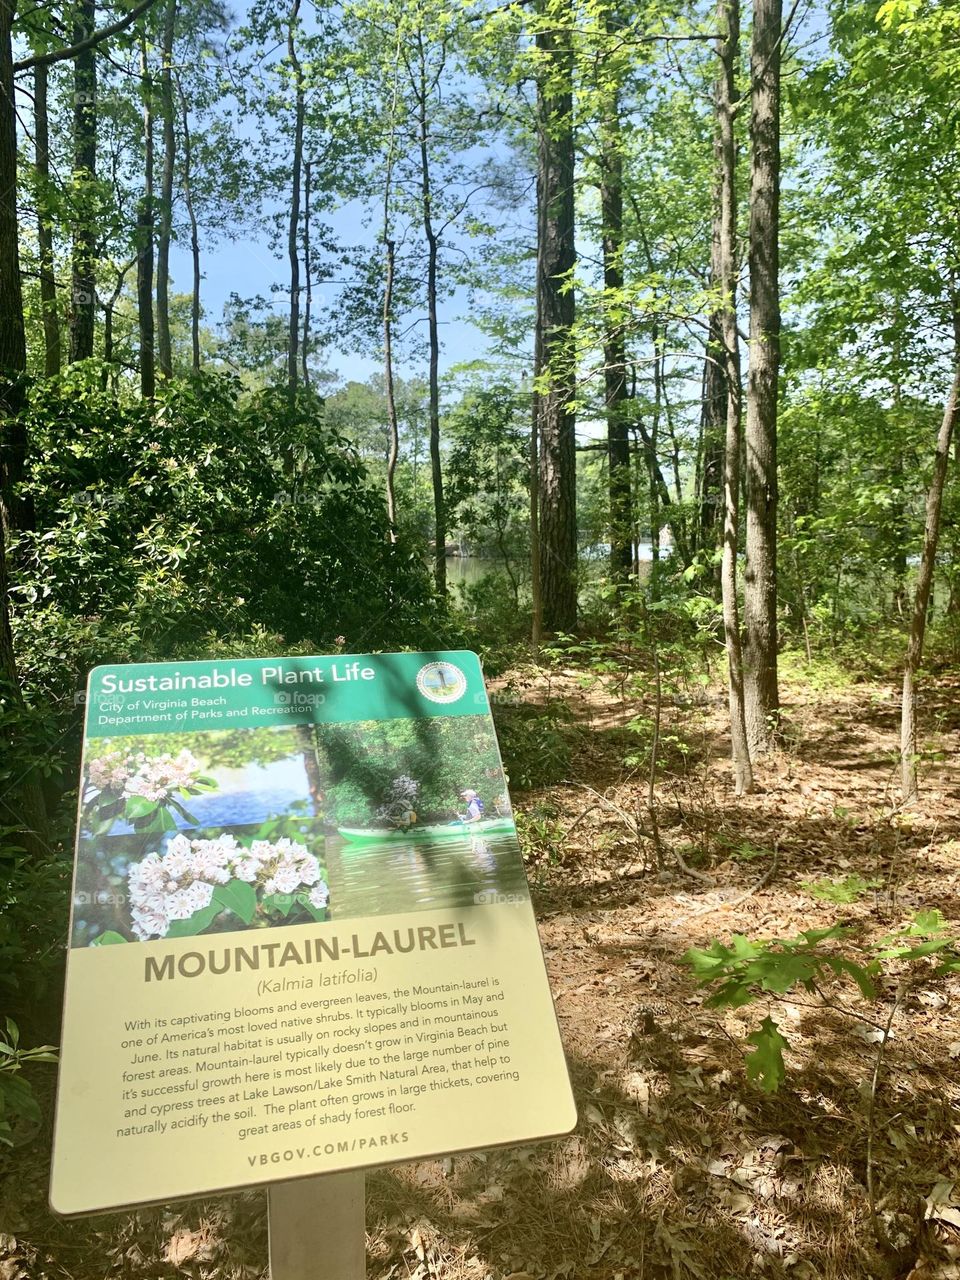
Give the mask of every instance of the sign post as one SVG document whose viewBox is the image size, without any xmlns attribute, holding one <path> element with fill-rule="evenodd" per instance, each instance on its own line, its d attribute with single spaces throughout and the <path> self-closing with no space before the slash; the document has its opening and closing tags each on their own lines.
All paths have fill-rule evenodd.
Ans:
<svg viewBox="0 0 960 1280">
<path fill-rule="evenodd" d="M 347 1173 L 274 1184 L 269 1189 L 269 1255 L 271 1280 L 363 1280 L 365 1272 L 364 1174 Z"/>
<path fill-rule="evenodd" d="M 576 1114 L 479 660 L 459 651 L 108 666 L 91 672 L 88 690 L 51 1190 L 52 1208 L 69 1216 L 259 1185 L 269 1188 L 273 1280 L 328 1274 L 345 1280 L 363 1272 L 363 1168 L 559 1135 L 573 1128 Z"/>
</svg>

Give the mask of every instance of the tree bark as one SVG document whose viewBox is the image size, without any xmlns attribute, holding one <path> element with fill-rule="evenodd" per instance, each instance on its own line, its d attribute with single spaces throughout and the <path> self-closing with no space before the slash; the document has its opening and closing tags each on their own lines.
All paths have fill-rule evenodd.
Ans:
<svg viewBox="0 0 960 1280">
<path fill-rule="evenodd" d="M 747 730 L 753 753 L 769 752 L 775 743 L 779 708 L 777 661 L 777 406 L 780 354 L 779 257 L 780 122 L 780 49 L 783 0 L 755 0 L 751 52 L 751 136 L 750 279 L 750 350 L 746 447 L 746 484 L 747 506 L 744 611 L 744 651 Z"/>
<path fill-rule="evenodd" d="M 169 297 L 169 261 L 172 233 L 173 190 L 176 152 L 172 68 L 177 11 L 177 0 L 168 0 L 165 12 L 162 36 L 160 94 L 163 146 L 157 244 L 156 292 L 157 371 L 163 379 L 172 377 L 172 348 L 170 330 Z"/>
<path fill-rule="evenodd" d="M 74 177 L 75 219 L 72 260 L 72 291 L 70 321 L 70 362 L 91 358 L 94 353 L 96 295 L 96 222 L 97 106 L 96 101 L 97 83 L 95 47 L 89 46 L 82 49 L 74 58 Z M 77 21 L 75 27 L 75 43 L 81 43 L 94 32 L 96 19 L 96 0 L 79 0 Z"/>
<path fill-rule="evenodd" d="M 601 232 L 604 276 L 604 371 L 608 456 L 608 485 L 611 577 L 621 584 L 629 579 L 633 562 L 632 495 L 628 425 L 625 412 L 627 403 L 625 327 L 622 317 L 624 279 L 623 262 L 623 159 L 619 93 L 615 87 L 606 93 L 602 109 L 600 169 Z M 614 35 L 616 29 L 607 15 L 607 35 Z"/>
<path fill-rule="evenodd" d="M 138 310 L 140 379 L 141 393 L 144 399 L 152 400 L 156 390 L 155 358 L 155 336 L 153 302 L 154 262 L 154 156 L 152 99 L 153 85 L 149 68 L 146 41 L 141 39 L 141 92 L 143 101 L 144 157 L 144 191 L 137 211 L 137 300 Z"/>
<path fill-rule="evenodd" d="M 305 101 L 301 64 L 297 56 L 295 37 L 301 0 L 293 0 L 287 22 L 287 52 L 294 78 L 295 98 L 295 111 L 291 182 L 291 198 L 288 229 L 288 257 L 290 273 L 290 307 L 287 362 L 288 397 L 291 404 L 295 402 L 298 382 L 298 354 L 300 330 L 300 257 L 299 232 Z"/>
<path fill-rule="evenodd" d="M 310 223 L 311 211 L 310 207 L 311 187 L 311 162 L 307 159 L 304 164 L 304 260 L 305 300 L 303 326 L 302 353 L 301 363 L 304 387 L 310 386 L 309 359 L 309 349 L 312 303 L 311 253 L 310 246 Z"/>
<path fill-rule="evenodd" d="M 542 641 L 543 631 L 543 609 L 541 585 L 541 557 L 539 515 L 539 482 L 540 464 L 539 425 L 539 400 L 535 377 L 531 398 L 531 430 L 529 456 L 529 515 L 531 550 L 531 641 L 535 655 Z M 535 335 L 534 370 L 540 367 L 542 360 L 539 328 Z"/>
<path fill-rule="evenodd" d="M 24 474 L 27 448 L 26 430 L 19 415 L 23 404 L 22 376 L 26 366 L 26 346 L 19 253 L 17 206 L 17 130 L 12 54 L 12 27 L 14 15 L 14 0 L 0 0 L 0 418 L 0 522 L 8 528 L 30 528 L 33 522 L 32 506 L 19 495 L 18 488 Z"/>
<path fill-rule="evenodd" d="M 937 442 L 933 474 L 926 501 L 924 538 L 915 592 L 911 624 L 904 668 L 901 720 L 901 778 L 904 803 L 912 803 L 918 796 L 916 678 L 922 657 L 928 609 L 930 602 L 940 529 L 941 510 L 950 454 L 951 442 L 960 410 L 960 309 L 954 315 L 955 343 L 955 376 L 946 404 Z"/>
<path fill-rule="evenodd" d="M 49 206 L 51 187 L 49 153 L 48 74 L 46 65 L 37 65 L 34 69 L 35 164 L 37 181 L 37 227 L 41 318 L 44 337 L 44 373 L 48 378 L 59 374 L 62 360 L 54 258 L 53 221 Z"/>
<path fill-rule="evenodd" d="M 736 73 L 739 60 L 739 0 L 717 0 L 719 70 L 716 85 L 716 112 L 718 177 L 717 256 L 717 283 L 721 293 L 720 326 L 725 394 L 725 433 L 723 459 L 724 514 L 721 571 L 721 591 L 726 655 L 728 664 L 728 694 L 735 793 L 739 795 L 752 791 L 754 783 L 745 712 L 744 681 L 737 585 L 737 563 L 739 520 L 741 431 L 741 380 L 737 315 L 737 209 L 736 176 L 737 153 L 734 122 L 738 99 Z"/>
<path fill-rule="evenodd" d="M 386 479 L 386 493 L 387 511 L 391 542 L 396 540 L 396 522 L 395 475 L 399 452 L 399 430 L 395 396 L 392 354 L 392 317 L 395 243 L 386 233 L 388 219 L 385 211 L 385 229 L 384 238 L 386 257 L 383 314 L 385 387 L 388 419 L 389 440 Z"/>
<path fill-rule="evenodd" d="M 721 295 L 720 304 L 710 313 L 702 377 L 701 404 L 695 482 L 696 520 L 693 537 L 694 547 L 705 552 L 712 551 L 723 538 L 723 478 L 726 421 L 728 404 L 724 349 L 721 249 L 725 159 L 721 113 L 725 109 L 735 112 L 735 103 L 729 100 L 736 87 L 720 83 L 720 78 L 726 76 L 726 56 L 730 40 L 739 45 L 739 0 L 735 0 L 737 10 L 728 16 L 727 6 L 718 1 L 718 30 L 727 35 L 718 41 L 717 53 L 721 63 L 715 88 L 714 183 L 709 286 Z"/>
<path fill-rule="evenodd" d="M 536 372 L 540 455 L 539 492 L 540 576 L 544 630 L 571 631 L 577 620 L 576 468 L 575 419 L 572 407 L 575 395 L 575 356 L 571 344 L 576 310 L 571 276 L 575 263 L 574 228 L 573 46 L 571 30 L 573 19 L 566 0 L 541 0 L 536 44 L 542 60 L 537 86 L 537 144 L 538 156 L 537 339 L 539 360 Z"/>
<path fill-rule="evenodd" d="M 724 444 L 727 403 L 727 390 L 725 382 L 722 315 L 719 309 L 710 316 L 703 368 L 695 493 L 696 503 L 696 522 L 693 536 L 696 549 L 706 553 L 713 551 L 722 540 L 722 523 Z M 720 290 L 720 272 L 711 270 L 711 288 Z M 713 220 L 719 224 L 719 203 Z"/>
<path fill-rule="evenodd" d="M 195 373 L 201 370 L 200 331 L 201 301 L 201 277 L 199 231 L 192 191 L 192 144 L 187 101 L 178 80 L 181 105 L 181 119 L 183 139 L 183 187 L 184 199 L 190 225 L 192 270 L 191 313 L 191 334 L 192 368 Z"/>
</svg>

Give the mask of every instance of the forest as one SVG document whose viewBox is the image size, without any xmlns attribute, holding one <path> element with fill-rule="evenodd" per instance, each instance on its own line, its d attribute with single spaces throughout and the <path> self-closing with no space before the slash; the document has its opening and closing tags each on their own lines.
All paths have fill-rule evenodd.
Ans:
<svg viewBox="0 0 960 1280">
<path fill-rule="evenodd" d="M 252 1193 L 67 1223 L 50 1214 L 46 1194 L 87 674 L 96 664 L 469 647 L 481 655 L 578 1105 L 580 1126 L 563 1141 L 380 1170 L 368 1180 L 368 1275 L 475 1280 L 951 1279 L 960 1276 L 960 708 L 960 496 L 960 6 L 947 0 L 377 0 L 0 0 L 0 1016 L 0 1278 L 266 1277 L 266 1202 Z"/>
</svg>

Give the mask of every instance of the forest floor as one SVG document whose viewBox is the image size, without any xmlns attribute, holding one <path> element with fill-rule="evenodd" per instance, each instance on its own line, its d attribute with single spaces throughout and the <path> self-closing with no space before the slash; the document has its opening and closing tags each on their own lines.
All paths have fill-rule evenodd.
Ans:
<svg viewBox="0 0 960 1280">
<path fill-rule="evenodd" d="M 925 765 L 921 801 L 908 813 L 896 806 L 897 695 L 884 681 L 817 687 L 808 679 L 784 679 L 786 746 L 757 772 L 761 790 L 738 801 L 732 793 L 724 732 L 724 699 L 714 690 L 665 701 L 661 741 L 667 766 L 649 810 L 645 764 L 625 768 L 632 717 L 653 711 L 573 672 L 529 670 L 508 682 L 523 700 L 515 715 L 565 703 L 570 761 L 565 783 L 516 796 L 530 879 L 581 1118 L 575 1134 L 557 1142 L 401 1166 L 368 1177 L 368 1276 L 414 1280 L 821 1280 L 960 1280 L 960 978 L 936 981 L 918 973 L 899 1003 L 875 1082 L 878 1046 L 894 1000 L 896 978 L 881 981 L 875 1004 L 848 983 L 825 993 L 769 998 L 735 1011 L 712 1009 L 680 958 L 686 950 L 740 932 L 753 938 L 782 937 L 844 921 L 857 955 L 922 909 L 938 908 L 951 923 L 960 922 L 960 700 L 946 678 L 927 682 L 922 716 L 932 757 Z M 46 1209 L 48 1132 L 0 1162 L 0 1280 L 255 1280 L 266 1275 L 265 1196 L 248 1194 L 72 1223 L 57 1221 Z M 775 1094 L 763 1093 L 745 1074 L 746 1038 L 769 1013 L 788 1036 L 787 1079 Z"/>
</svg>

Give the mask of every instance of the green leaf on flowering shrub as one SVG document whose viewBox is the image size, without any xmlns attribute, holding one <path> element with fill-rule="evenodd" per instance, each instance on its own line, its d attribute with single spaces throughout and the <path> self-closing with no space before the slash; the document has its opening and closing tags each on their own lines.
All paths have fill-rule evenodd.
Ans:
<svg viewBox="0 0 960 1280">
<path fill-rule="evenodd" d="M 171 798 L 170 803 L 185 819 L 186 821 L 195 826 L 199 826 L 199 820 L 188 811 L 181 803 L 176 800 Z"/>
<path fill-rule="evenodd" d="M 297 900 L 295 895 L 291 894 L 277 894 L 264 895 L 262 902 L 263 907 L 268 911 L 274 911 L 285 917 L 287 916 Z"/>
<path fill-rule="evenodd" d="M 752 1052 L 746 1055 L 746 1065 L 748 1077 L 759 1082 L 761 1089 L 769 1093 L 775 1092 L 783 1081 L 785 1074 L 785 1066 L 783 1058 L 783 1049 L 787 1047 L 788 1042 L 780 1033 L 777 1024 L 768 1016 L 763 1021 L 759 1029 L 746 1038 L 757 1047 Z"/>
<path fill-rule="evenodd" d="M 127 798 L 124 808 L 124 816 L 128 819 L 134 819 L 147 817 L 153 814 L 158 807 L 156 803 L 140 796 L 135 795 Z"/>
<path fill-rule="evenodd" d="M 302 904 L 307 913 L 315 920 L 319 922 L 323 922 L 327 920 L 327 908 L 319 908 L 313 905 L 308 899 L 304 899 Z"/>
<path fill-rule="evenodd" d="M 102 946 L 122 944 L 126 944 L 127 940 L 118 931 L 108 930 L 95 938 L 90 944 L 92 946 Z"/>
<path fill-rule="evenodd" d="M 225 884 L 218 885 L 214 891 L 212 903 L 218 904 L 219 908 L 228 910 L 239 917 L 248 926 L 253 920 L 256 909 L 256 892 L 252 884 L 238 879 L 234 879 Z"/>
<path fill-rule="evenodd" d="M 194 936 L 204 931 L 213 921 L 223 908 L 217 902 L 213 902 L 204 908 L 195 912 L 186 919 L 174 921 L 169 927 L 166 936 L 171 938 L 186 937 Z"/>
</svg>

